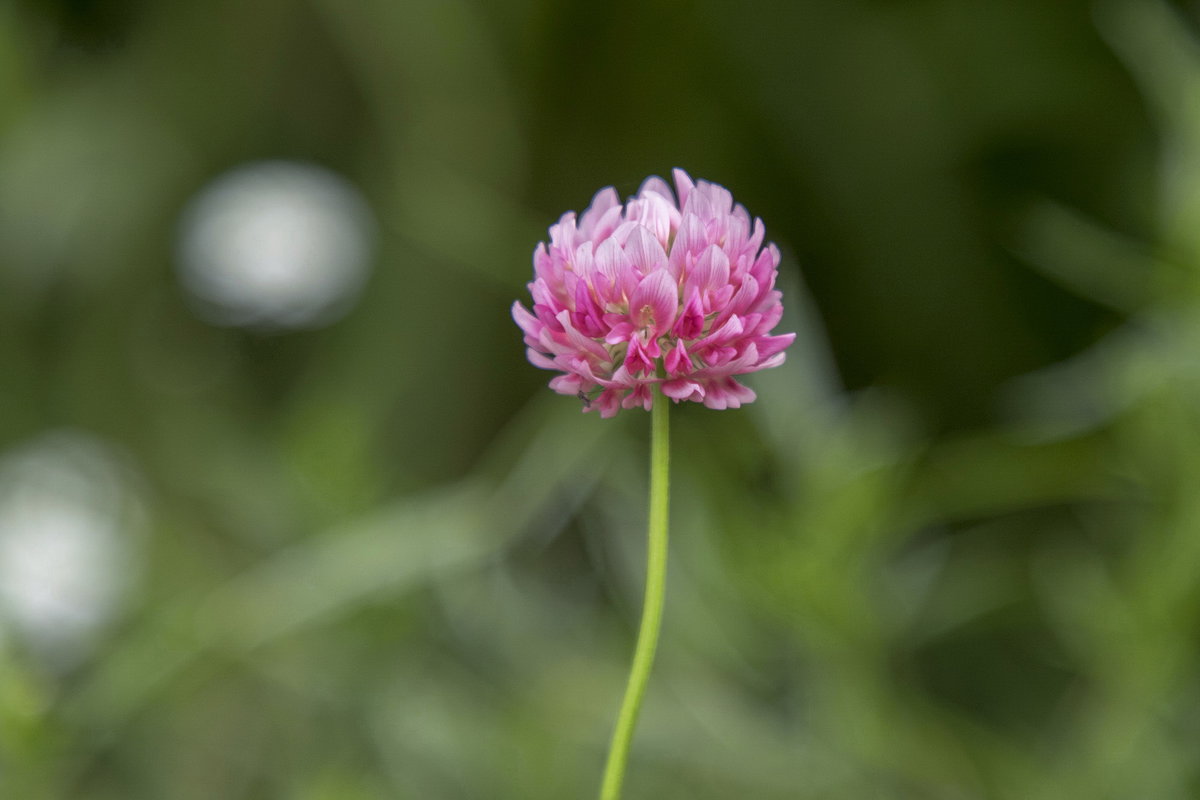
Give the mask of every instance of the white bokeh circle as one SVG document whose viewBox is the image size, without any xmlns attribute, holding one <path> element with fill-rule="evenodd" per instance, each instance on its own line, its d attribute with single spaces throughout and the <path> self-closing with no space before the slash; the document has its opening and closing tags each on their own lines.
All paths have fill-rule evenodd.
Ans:
<svg viewBox="0 0 1200 800">
<path fill-rule="evenodd" d="M 112 449 L 96 438 L 76 431 L 55 431 L 0 456 L 0 629 L 15 632 L 44 654 L 69 661 L 86 651 L 94 636 L 115 616 L 140 571 L 140 552 L 136 546 L 144 516 L 125 465 Z"/>
<path fill-rule="evenodd" d="M 178 255 L 179 275 L 199 314 L 214 324 L 264 328 L 307 328 L 328 324 L 348 311 L 366 278 L 374 243 L 375 227 L 370 208 L 359 191 L 342 177 L 323 167 L 302 162 L 263 161 L 250 163 L 223 174 L 202 189 L 185 209 L 181 222 Z"/>
</svg>

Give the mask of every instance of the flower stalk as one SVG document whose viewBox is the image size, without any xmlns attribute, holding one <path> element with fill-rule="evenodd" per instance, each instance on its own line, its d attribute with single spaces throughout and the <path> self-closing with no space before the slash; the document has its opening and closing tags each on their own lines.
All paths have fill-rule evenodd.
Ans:
<svg viewBox="0 0 1200 800">
<path fill-rule="evenodd" d="M 647 547 L 647 571 L 642 616 L 629 679 L 611 741 L 600 794 L 600 800 L 619 800 L 630 747 L 657 648 L 664 605 L 668 544 L 669 489 L 669 401 L 656 387 L 651 412 L 650 482 Z"/>
</svg>

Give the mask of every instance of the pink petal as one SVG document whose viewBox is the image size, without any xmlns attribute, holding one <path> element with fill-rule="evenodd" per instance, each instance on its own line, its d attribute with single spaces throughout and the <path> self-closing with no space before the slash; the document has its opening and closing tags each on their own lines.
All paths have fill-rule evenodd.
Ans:
<svg viewBox="0 0 1200 800">
<path fill-rule="evenodd" d="M 744 350 L 738 356 L 735 348 L 725 348 L 719 351 L 720 358 L 709 368 L 704 371 L 711 377 L 723 376 L 722 377 L 756 371 L 760 359 L 755 344 L 751 342 L 746 345 Z"/>
<path fill-rule="evenodd" d="M 659 241 L 651 231 L 642 225 L 638 225 L 630 231 L 629 236 L 624 245 L 625 252 L 635 267 L 643 276 L 666 266 L 667 260 L 665 251 Z"/>
<path fill-rule="evenodd" d="M 739 205 L 734 208 L 734 213 L 725 220 L 725 233 L 723 247 L 727 253 L 736 258 L 742 253 L 750 228 L 750 221 L 743 207 Z M 742 211 L 739 216 L 738 210 Z"/>
<path fill-rule="evenodd" d="M 732 315 L 723 325 L 702 340 L 702 344 L 709 347 L 715 347 L 723 345 L 742 335 L 744 329 L 740 318 L 736 315 Z"/>
<path fill-rule="evenodd" d="M 657 194 L 651 193 L 641 199 L 630 202 L 627 218 L 635 220 L 651 232 L 656 241 L 665 249 L 670 240 L 671 234 L 679 225 L 679 213 L 672 203 Z"/>
<path fill-rule="evenodd" d="M 704 361 L 708 367 L 705 371 L 711 374 L 728 374 L 729 370 L 726 369 L 726 365 L 732 362 L 737 355 L 737 349 L 733 347 L 709 347 L 704 350 L 702 356 Z"/>
<path fill-rule="evenodd" d="M 607 351 L 593 339 L 584 335 L 573 325 L 570 319 L 570 312 L 564 310 L 558 314 L 557 318 L 563 328 L 569 343 L 576 351 L 582 354 L 589 354 L 601 360 L 605 360 L 609 357 Z"/>
<path fill-rule="evenodd" d="M 657 176 L 649 176 L 642 184 L 638 192 L 638 197 L 643 197 L 649 193 L 656 194 L 674 205 L 675 199 L 674 194 L 666 182 L 661 178 Z"/>
<path fill-rule="evenodd" d="M 581 216 L 578 226 L 580 234 L 589 239 L 594 238 L 595 229 L 600 220 L 606 216 L 612 209 L 621 207 L 619 196 L 613 187 L 606 187 L 596 193 L 591 203 Z"/>
<path fill-rule="evenodd" d="M 556 247 L 562 249 L 572 250 L 576 247 L 577 230 L 575 212 L 568 212 L 563 214 L 558 223 L 549 229 L 552 249 Z"/>
<path fill-rule="evenodd" d="M 555 370 L 560 369 L 559 365 L 552 359 L 548 357 L 543 353 L 531 347 L 526 349 L 527 359 L 535 366 L 542 369 L 548 369 Z"/>
<path fill-rule="evenodd" d="M 545 243 L 539 243 L 534 252 L 533 259 L 535 275 L 542 278 L 551 269 L 551 260 L 548 252 Z"/>
<path fill-rule="evenodd" d="M 708 243 L 708 237 L 706 229 L 702 221 L 693 214 L 684 214 L 681 220 L 671 247 L 668 263 L 673 274 L 678 278 L 686 272 Z"/>
<path fill-rule="evenodd" d="M 731 285 L 725 285 L 710 293 L 707 299 L 709 308 L 716 309 L 727 308 L 734 294 L 734 287 Z"/>
<path fill-rule="evenodd" d="M 758 256 L 755 260 L 750 271 L 760 285 L 768 282 L 773 284 L 777 269 L 781 259 L 781 255 L 777 247 L 772 242 Z"/>
<path fill-rule="evenodd" d="M 725 314 L 746 313 L 754 309 L 759 295 L 760 289 L 756 281 L 751 277 L 747 277 L 725 306 Z"/>
<path fill-rule="evenodd" d="M 554 377 L 549 383 L 549 387 L 557 393 L 565 395 L 576 395 L 583 389 L 583 381 L 581 377 L 575 374 L 564 374 Z"/>
<path fill-rule="evenodd" d="M 636 337 L 630 341 L 624 364 L 632 375 L 651 374 L 655 373 L 655 362 L 646 351 L 640 339 Z"/>
<path fill-rule="evenodd" d="M 609 387 L 621 387 L 628 388 L 638 384 L 638 379 L 631 375 L 626 367 L 622 364 L 615 371 L 612 376 L 611 380 L 604 384 Z"/>
<path fill-rule="evenodd" d="M 636 383 L 636 379 L 631 376 L 623 365 L 614 372 L 610 379 L 596 374 L 586 359 L 580 359 L 579 361 L 571 364 L 571 369 L 585 379 L 586 382 L 608 388 L 624 388 Z M 605 374 L 611 369 L 611 365 L 606 365 Z"/>
<path fill-rule="evenodd" d="M 726 255 L 717 245 L 712 244 L 703 253 L 685 282 L 685 286 L 697 288 L 706 295 L 712 291 L 726 286 L 729 278 L 729 260 Z"/>
<path fill-rule="evenodd" d="M 647 411 L 651 410 L 653 402 L 653 394 L 649 384 L 639 384 L 622 400 L 621 404 L 622 408 L 630 409 L 640 405 Z"/>
<path fill-rule="evenodd" d="M 620 223 L 624 209 L 619 205 L 607 210 L 594 224 L 590 232 L 590 236 L 593 243 L 599 243 L 611 236 L 613 232 Z"/>
<path fill-rule="evenodd" d="M 552 289 L 549 281 L 545 278 L 539 277 L 529 285 L 532 298 L 534 302 L 535 312 L 538 305 L 542 305 L 553 308 L 559 304 L 558 298 Z"/>
<path fill-rule="evenodd" d="M 787 353 L 783 352 L 779 352 L 770 357 L 760 361 L 754 368 L 755 371 L 773 368 L 781 365 L 785 362 Z"/>
<path fill-rule="evenodd" d="M 533 311 L 537 318 L 542 323 L 543 328 L 556 332 L 561 332 L 562 328 L 556 317 L 559 311 L 549 306 L 542 304 L 534 304 Z"/>
<path fill-rule="evenodd" d="M 682 339 L 694 339 L 702 334 L 705 321 L 703 310 L 698 289 L 693 289 L 688 300 L 678 318 L 673 331 L 674 335 Z"/>
<path fill-rule="evenodd" d="M 706 396 L 703 401 L 705 406 L 715 409 L 737 408 L 744 404 L 752 402 L 756 399 L 755 393 L 747 387 L 730 378 L 709 383 Z"/>
<path fill-rule="evenodd" d="M 704 387 L 697 381 L 680 378 L 666 381 L 662 385 L 662 391 L 664 395 L 677 401 L 689 400 L 696 401 L 703 400 L 706 393 Z"/>
<path fill-rule="evenodd" d="M 767 304 L 765 309 L 760 315 L 759 327 L 763 331 L 768 331 L 776 325 L 780 320 L 783 313 L 783 309 L 782 305 L 779 301 L 778 297 L 770 298 L 771 302 Z"/>
<path fill-rule="evenodd" d="M 605 327 L 601 322 L 602 313 L 599 307 L 591 296 L 590 288 L 586 282 L 578 280 L 575 292 L 575 310 L 571 316 L 572 321 L 580 331 L 590 338 L 597 338 L 603 336 L 605 332 Z"/>
<path fill-rule="evenodd" d="M 535 335 L 544 324 L 527 310 L 519 301 L 515 301 L 512 307 L 511 312 L 513 318 L 517 325 L 526 333 L 530 335 Z"/>
<path fill-rule="evenodd" d="M 760 358 L 765 359 L 779 353 L 792 344 L 796 337 L 796 333 L 790 333 L 776 336 L 769 336 L 763 337 L 757 340 L 757 347 Z"/>
<path fill-rule="evenodd" d="M 737 401 L 736 405 L 731 403 L 730 407 L 739 407 L 741 405 L 750 403 L 756 401 L 756 393 L 751 389 L 731 378 L 726 380 L 726 389 Z"/>
<path fill-rule="evenodd" d="M 694 183 L 688 174 L 683 170 L 679 168 L 674 168 L 672 173 L 678 196 L 678 204 L 681 209 L 685 206 L 690 193 L 694 187 Z"/>
<path fill-rule="evenodd" d="M 597 271 L 606 278 L 612 288 L 613 294 L 619 296 L 610 299 L 617 300 L 627 297 L 636 286 L 636 276 L 632 262 L 623 249 L 614 238 L 608 238 L 596 249 L 595 258 Z"/>
<path fill-rule="evenodd" d="M 683 341 L 678 341 L 674 348 L 669 352 L 664 360 L 664 366 L 668 375 L 675 376 L 686 374 L 691 372 L 693 368 L 690 356 Z"/>
<path fill-rule="evenodd" d="M 594 408 L 598 409 L 602 418 L 611 418 L 620 410 L 620 394 L 615 390 L 610 389 L 603 392 L 590 404 L 585 406 L 584 410 L 588 411 Z"/>
<path fill-rule="evenodd" d="M 674 322 L 678 306 L 678 291 L 675 281 L 667 270 L 661 268 L 642 279 L 630 299 L 630 314 L 634 324 L 652 332 L 652 338 L 669 329 Z"/>
<path fill-rule="evenodd" d="M 702 181 L 698 186 L 699 189 L 708 195 L 713 206 L 718 216 L 723 218 L 731 214 L 733 206 L 733 200 L 732 195 L 724 186 L 706 181 Z"/>
<path fill-rule="evenodd" d="M 760 218 L 754 218 L 752 233 L 746 245 L 746 249 L 751 253 L 756 253 L 761 246 L 765 236 L 765 226 Z"/>
<path fill-rule="evenodd" d="M 581 243 L 574 253 L 571 264 L 573 271 L 582 279 L 590 283 L 596 269 L 594 257 L 594 244 L 591 240 Z"/>
<path fill-rule="evenodd" d="M 620 344 L 629 340 L 633 335 L 635 331 L 633 324 L 627 321 L 622 321 L 612 326 L 605 338 L 606 343 L 612 345 Z M 607 317 L 616 315 L 606 315 Z"/>
</svg>

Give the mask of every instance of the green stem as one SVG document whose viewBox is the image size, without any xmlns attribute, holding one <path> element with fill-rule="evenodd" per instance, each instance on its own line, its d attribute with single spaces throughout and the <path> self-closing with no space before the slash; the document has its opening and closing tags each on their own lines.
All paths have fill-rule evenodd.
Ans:
<svg viewBox="0 0 1200 800">
<path fill-rule="evenodd" d="M 600 800 L 619 800 L 631 742 L 654 658 L 660 631 L 665 591 L 668 532 L 669 488 L 669 401 L 657 387 L 652 408 L 651 433 L 647 573 L 642 617 L 629 679 L 611 742 L 600 794 Z"/>
</svg>

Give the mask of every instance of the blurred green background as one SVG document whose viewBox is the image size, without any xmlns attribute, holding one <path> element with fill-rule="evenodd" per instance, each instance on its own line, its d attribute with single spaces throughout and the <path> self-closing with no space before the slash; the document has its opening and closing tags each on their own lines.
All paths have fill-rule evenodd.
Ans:
<svg viewBox="0 0 1200 800">
<path fill-rule="evenodd" d="M 765 3 L 506 0 L 214 0 L 22 0 L 0 4 L 0 797 L 25 799 L 210 798 L 555 800 L 593 796 L 633 643 L 642 583 L 647 414 L 601 420 L 543 387 L 550 376 L 528 365 L 508 309 L 531 275 L 530 253 L 551 222 L 607 184 L 629 196 L 644 177 L 678 166 L 731 188 L 784 251 L 785 329 L 801 332 L 785 366 L 750 378 L 760 401 L 740 411 L 676 408 L 672 556 L 664 634 L 626 785 L 632 798 L 1035 800 L 1200 798 L 1200 37 L 1195 6 L 1147 0 L 821 0 Z"/>
</svg>

